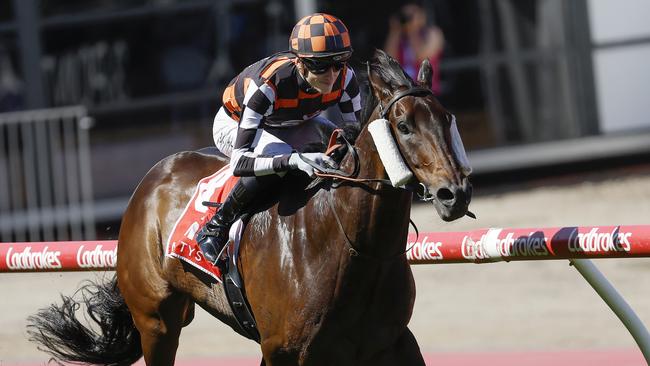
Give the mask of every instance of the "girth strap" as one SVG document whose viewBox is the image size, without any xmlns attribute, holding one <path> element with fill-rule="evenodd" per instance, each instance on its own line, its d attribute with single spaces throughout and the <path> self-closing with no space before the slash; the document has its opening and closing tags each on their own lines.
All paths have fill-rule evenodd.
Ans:
<svg viewBox="0 0 650 366">
<path fill-rule="evenodd" d="M 240 276 L 235 258 L 238 254 L 239 248 L 238 241 L 231 242 L 226 247 L 228 251 L 228 259 L 222 267 L 223 279 L 223 284 L 225 293 L 236 321 L 240 328 L 247 337 L 255 342 L 260 343 L 260 336 L 255 319 L 247 299 L 243 282 Z"/>
<path fill-rule="evenodd" d="M 237 322 L 240 327 L 248 337 L 250 339 L 260 344 L 260 335 L 253 314 L 247 301 L 245 293 L 242 287 L 238 286 L 236 282 L 239 275 L 231 272 L 237 272 L 236 266 L 231 265 L 230 271 L 224 274 L 223 283 L 226 296 Z"/>
</svg>

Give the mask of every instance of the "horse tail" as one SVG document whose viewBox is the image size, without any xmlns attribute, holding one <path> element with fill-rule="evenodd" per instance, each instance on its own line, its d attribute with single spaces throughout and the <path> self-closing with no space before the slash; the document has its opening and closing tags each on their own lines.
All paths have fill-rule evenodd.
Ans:
<svg viewBox="0 0 650 366">
<path fill-rule="evenodd" d="M 58 361 L 68 363 L 81 363 L 103 365 L 123 365 L 135 363 L 143 354 L 140 341 L 140 335 L 135 327 L 130 313 L 123 298 L 118 289 L 116 275 L 112 280 L 102 283 L 89 280 L 71 297 L 61 295 L 62 305 L 53 304 L 28 317 L 28 332 L 30 341 L 37 343 L 39 349 L 50 354 Z M 81 317 L 92 323 L 92 326 L 84 326 L 74 314 L 83 305 L 88 316 Z M 81 296 L 79 301 L 73 300 L 77 296 Z"/>
</svg>

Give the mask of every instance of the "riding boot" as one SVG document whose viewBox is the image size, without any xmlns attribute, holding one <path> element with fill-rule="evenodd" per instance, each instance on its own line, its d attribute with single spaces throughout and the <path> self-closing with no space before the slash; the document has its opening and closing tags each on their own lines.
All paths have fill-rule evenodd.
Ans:
<svg viewBox="0 0 650 366">
<path fill-rule="evenodd" d="M 235 185 L 227 198 L 223 203 L 216 213 L 197 234 L 196 239 L 202 252 L 207 260 L 212 263 L 216 263 L 219 258 L 219 254 L 229 240 L 229 231 L 232 224 L 243 212 L 256 195 L 256 189 L 260 185 L 249 180 L 255 180 L 255 177 L 242 177 Z"/>
</svg>

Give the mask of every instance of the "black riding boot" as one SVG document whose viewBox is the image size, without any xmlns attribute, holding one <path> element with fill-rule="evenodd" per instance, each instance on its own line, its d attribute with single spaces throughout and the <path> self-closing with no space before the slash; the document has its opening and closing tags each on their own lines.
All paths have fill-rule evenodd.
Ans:
<svg viewBox="0 0 650 366">
<path fill-rule="evenodd" d="M 212 263 L 216 263 L 219 254 L 228 241 L 229 237 L 229 231 L 232 224 L 243 212 L 256 195 L 260 186 L 255 177 L 242 177 L 233 188 L 230 194 L 214 216 L 213 216 L 197 234 L 196 239 L 202 252 L 208 261 Z"/>
</svg>

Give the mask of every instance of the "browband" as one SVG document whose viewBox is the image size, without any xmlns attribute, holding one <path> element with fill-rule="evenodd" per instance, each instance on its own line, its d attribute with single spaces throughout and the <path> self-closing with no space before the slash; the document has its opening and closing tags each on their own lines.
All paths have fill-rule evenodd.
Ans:
<svg viewBox="0 0 650 366">
<path fill-rule="evenodd" d="M 386 105 L 383 109 L 380 101 L 380 115 L 382 119 L 386 119 L 386 117 L 392 105 L 402 98 L 406 96 L 422 96 L 433 95 L 433 92 L 429 88 L 421 87 L 411 87 L 411 88 L 397 92 L 393 97 Z"/>
<path fill-rule="evenodd" d="M 406 96 L 421 96 L 434 95 L 431 89 L 424 87 L 416 86 L 396 93 L 391 100 L 387 103 L 385 107 L 382 106 L 381 100 L 379 100 L 380 118 L 385 119 L 391 107 L 400 99 Z M 368 79 L 370 78 L 370 63 L 369 60 L 366 64 Z M 370 88 L 370 93 L 372 93 L 372 83 L 368 80 Z"/>
</svg>

